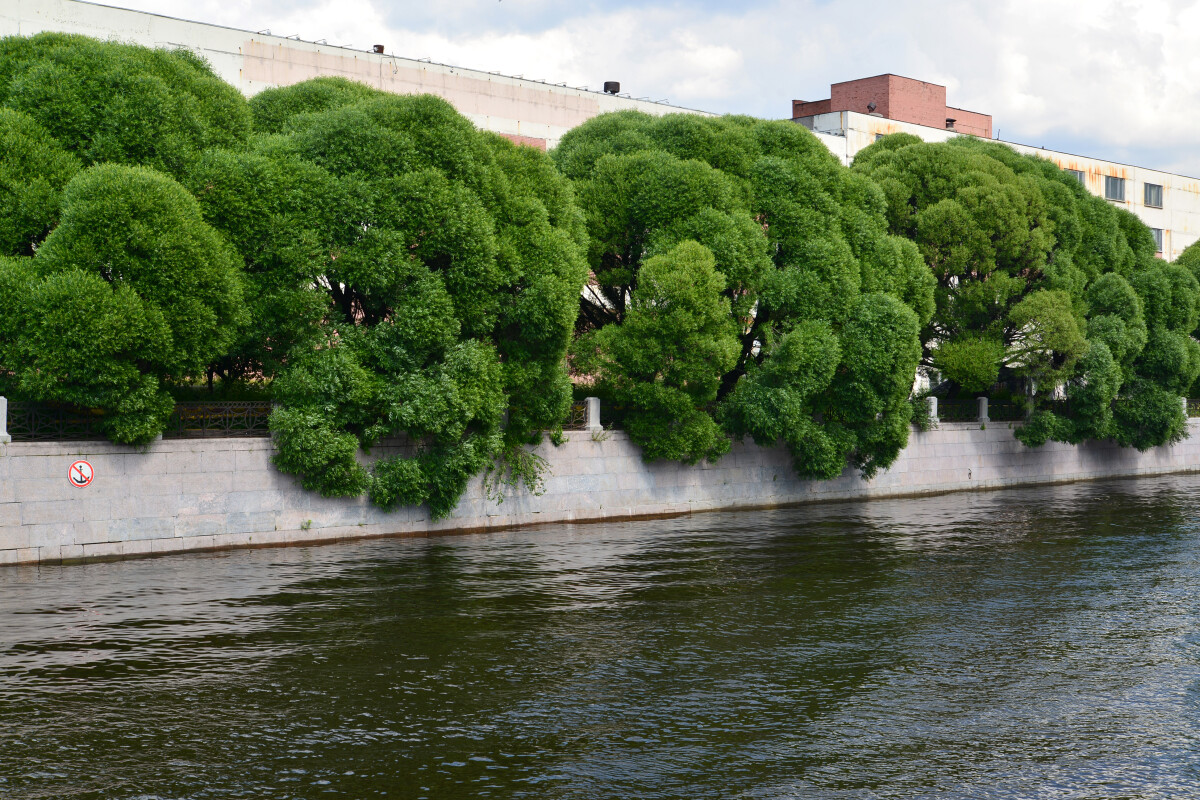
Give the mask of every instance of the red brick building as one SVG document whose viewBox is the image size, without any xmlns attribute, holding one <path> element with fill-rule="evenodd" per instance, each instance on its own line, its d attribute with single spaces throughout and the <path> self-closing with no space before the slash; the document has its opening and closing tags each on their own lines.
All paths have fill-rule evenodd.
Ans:
<svg viewBox="0 0 1200 800">
<path fill-rule="evenodd" d="M 831 112 L 850 111 L 866 114 L 875 114 L 888 119 L 931 127 L 944 128 L 985 138 L 992 137 L 992 119 L 990 115 L 947 106 L 945 86 L 888 74 L 833 84 L 830 99 L 818 101 L 793 100 L 792 118 L 797 119 Z"/>
</svg>

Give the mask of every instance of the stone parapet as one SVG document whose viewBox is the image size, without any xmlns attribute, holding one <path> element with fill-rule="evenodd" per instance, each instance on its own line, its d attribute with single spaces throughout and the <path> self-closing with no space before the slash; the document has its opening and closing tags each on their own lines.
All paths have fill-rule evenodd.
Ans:
<svg viewBox="0 0 1200 800">
<path fill-rule="evenodd" d="M 562 446 L 543 444 L 536 449 L 550 464 L 541 495 L 511 489 L 500 504 L 488 499 L 480 478 L 474 479 L 450 518 L 433 523 L 424 507 L 384 512 L 362 499 L 324 498 L 302 489 L 296 479 L 279 473 L 272 465 L 270 439 L 159 440 L 144 451 L 101 442 L 13 443 L 0 446 L 0 564 L 51 563 L 238 547 L 315 543 L 342 539 L 466 532 L 545 523 L 613 520 L 728 509 L 757 508 L 820 501 L 892 497 L 1200 470 L 1200 420 L 1189 420 L 1190 439 L 1143 453 L 1106 443 L 1050 444 L 1030 450 L 1014 438 L 1011 423 L 941 423 L 935 430 L 915 432 L 895 464 L 868 483 L 851 471 L 829 481 L 799 480 L 793 475 L 787 451 L 736 442 L 729 454 L 716 464 L 644 463 L 639 448 L 622 432 L 573 432 Z M 71 484 L 66 473 L 73 462 L 83 459 L 93 465 L 94 479 L 84 489 Z"/>
</svg>

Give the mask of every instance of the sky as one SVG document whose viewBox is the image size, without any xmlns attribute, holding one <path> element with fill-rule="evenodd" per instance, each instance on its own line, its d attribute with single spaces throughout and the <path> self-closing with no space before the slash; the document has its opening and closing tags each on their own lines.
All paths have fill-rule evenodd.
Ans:
<svg viewBox="0 0 1200 800">
<path fill-rule="evenodd" d="M 623 92 L 691 108 L 772 118 L 789 118 L 792 99 L 826 99 L 832 83 L 889 72 L 948 86 L 948 105 L 993 115 L 993 131 L 1004 140 L 1200 177 L 1200 0 L 994 0 L 990 2 L 930 0 L 807 0 L 677 1 L 423 0 L 106 0 L 106 4 L 246 29 L 367 49 L 378 42 L 397 55 L 597 89 L 607 80 L 620 80 Z"/>
</svg>

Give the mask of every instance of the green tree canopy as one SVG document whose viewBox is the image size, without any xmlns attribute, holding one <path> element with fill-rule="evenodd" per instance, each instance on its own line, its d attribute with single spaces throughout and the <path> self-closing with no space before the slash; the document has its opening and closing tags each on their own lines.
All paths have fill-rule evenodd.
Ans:
<svg viewBox="0 0 1200 800">
<path fill-rule="evenodd" d="M 1150 230 L 1133 215 L 1089 194 L 1076 180 L 1045 159 L 1018 154 L 1009 147 L 965 137 L 933 145 L 899 133 L 882 139 L 857 155 L 853 170 L 876 180 L 886 196 L 888 229 L 915 242 L 937 281 L 936 310 L 921 334 L 924 365 L 937 368 L 964 393 L 983 392 L 999 382 L 1023 379 L 1037 391 L 1037 412 L 1018 436 L 1031 445 L 1054 439 L 1074 442 L 1089 438 L 1108 438 L 1143 449 L 1179 438 L 1184 422 L 1178 399 L 1200 372 L 1200 345 L 1190 336 L 1197 322 L 1195 278 L 1187 268 L 1158 261 Z"/>
<path fill-rule="evenodd" d="M 336 109 L 378 96 L 381 92 L 364 84 L 338 77 L 320 77 L 284 87 L 266 89 L 253 96 L 249 101 L 254 130 L 263 134 L 276 134 L 286 132 L 295 117 Z"/>
<path fill-rule="evenodd" d="M 588 370 L 599 378 L 601 392 L 631 409 L 624 426 L 635 439 L 642 441 L 646 459 L 671 458 L 693 463 L 703 458 L 715 459 L 729 450 L 729 439 L 704 409 L 716 399 L 722 376 L 735 366 L 739 347 L 736 325 L 731 316 L 729 300 L 722 296 L 726 278 L 716 270 L 712 251 L 693 241 L 685 241 L 663 254 L 648 258 L 640 271 L 637 289 L 633 291 L 623 324 L 605 326 L 580 342 L 580 350 L 595 357 Z"/>
<path fill-rule="evenodd" d="M 917 363 L 917 329 L 933 311 L 933 280 L 912 243 L 887 234 L 884 196 L 870 180 L 846 170 L 811 133 L 799 126 L 740 117 L 712 118 L 679 114 L 656 118 L 632 111 L 600 116 L 567 133 L 553 155 L 561 170 L 575 182 L 590 234 L 588 258 L 593 277 L 581 301 L 580 331 L 627 326 L 646 264 L 690 241 L 710 252 L 738 344 L 733 363 L 707 359 L 705 369 L 721 368 L 715 406 L 706 393 L 674 393 L 673 421 L 659 400 L 668 386 L 661 371 L 640 369 L 632 337 L 640 337 L 647 352 L 655 350 L 655 335 L 639 326 L 583 341 L 581 354 L 598 346 L 604 386 L 617 386 L 610 376 L 621 375 L 621 396 L 633 406 L 640 422 L 630 433 L 648 456 L 689 460 L 721 452 L 714 439 L 675 438 L 675 425 L 715 432 L 714 411 L 730 433 L 770 443 L 786 438 L 800 474 L 831 478 L 852 462 L 868 474 L 890 463 L 907 438 L 908 396 Z M 723 352 L 722 336 L 699 315 L 690 324 L 691 335 L 708 338 L 702 352 Z M 857 364 L 841 360 L 870 357 L 878 382 L 862 379 Z M 866 405 L 851 409 L 842 402 L 867 391 Z M 865 337 L 871 351 L 868 357 L 845 337 Z M 789 430 L 804 432 L 784 437 L 778 414 L 786 407 Z M 820 370 L 812 365 L 808 349 L 820 354 Z M 578 367 L 592 370 L 596 362 L 583 358 Z M 697 449 L 694 441 L 714 442 Z"/>
<path fill-rule="evenodd" d="M 175 176 L 181 176 L 190 158 L 208 147 L 234 147 L 246 143 L 250 130 L 250 114 L 245 100 L 237 90 L 217 77 L 207 63 L 187 49 L 161 50 L 98 40 L 76 35 L 45 33 L 29 37 L 0 38 L 0 106 L 20 111 L 33 118 L 68 151 L 76 155 L 86 165 L 107 162 L 154 167 Z"/>
<path fill-rule="evenodd" d="M 202 371 L 207 363 L 225 351 L 242 321 L 242 288 L 234 253 L 218 233 L 204 222 L 195 199 L 172 178 L 149 169 L 105 164 L 82 171 L 64 188 L 60 221 L 33 258 L 3 262 L 0 292 L 17 321 L 4 357 L 17 396 L 105 410 L 104 426 L 114 441 L 144 444 L 161 432 L 173 403 L 163 383 Z"/>
<path fill-rule="evenodd" d="M 0 108 L 0 254 L 18 256 L 32 255 L 36 248 L 57 222 L 62 189 L 80 168 L 79 161 L 64 150 L 40 125 L 27 115 L 7 108 Z"/>
<path fill-rule="evenodd" d="M 277 464 L 325 494 L 352 495 L 366 491 L 382 506 L 426 503 L 436 517 L 450 512 L 469 479 L 504 454 L 512 461 L 527 458 L 517 446 L 562 423 L 572 390 L 563 364 L 584 277 L 582 222 L 570 187 L 543 153 L 479 131 L 443 101 L 427 96 L 397 97 L 343 82 L 324 81 L 267 94 L 255 106 L 274 121 L 252 152 L 207 154 L 188 179 L 209 216 L 239 248 L 260 300 L 250 306 L 258 328 L 236 355 L 245 363 L 280 371 L 275 385 Z M 398 435 L 410 444 L 387 453 L 369 469 L 358 464 L 357 451 Z M 258 196 L 257 178 L 275 189 L 268 200 Z"/>
</svg>

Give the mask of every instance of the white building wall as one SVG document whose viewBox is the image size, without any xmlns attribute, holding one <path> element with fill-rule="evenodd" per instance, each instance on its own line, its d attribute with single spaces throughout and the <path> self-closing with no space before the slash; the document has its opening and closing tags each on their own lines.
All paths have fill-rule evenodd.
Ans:
<svg viewBox="0 0 1200 800">
<path fill-rule="evenodd" d="M 603 112 L 631 109 L 657 115 L 675 112 L 706 113 L 650 101 L 388 55 L 246 31 L 72 0 L 0 0 L 0 36 L 29 35 L 47 31 L 82 34 L 98 38 L 161 48 L 186 47 L 208 59 L 217 74 L 249 96 L 267 88 L 288 85 L 319 76 L 342 76 L 388 91 L 404 94 L 429 93 L 442 97 L 483 130 L 544 140 L 552 148 L 566 131 Z"/>
<path fill-rule="evenodd" d="M 1104 197 L 1105 176 L 1124 178 L 1125 184 L 1125 201 L 1109 201 L 1132 212 L 1150 227 L 1163 230 L 1163 258 L 1175 260 L 1185 248 L 1200 238 L 1200 180 L 1170 173 L 1013 143 L 1003 142 L 1019 152 L 1049 159 L 1061 168 L 1084 172 L 1084 187 L 1097 196 Z M 880 136 L 898 132 L 908 133 L 930 142 L 945 141 L 960 135 L 952 131 L 848 111 L 829 113 L 802 118 L 799 122 L 814 132 L 844 164 L 849 165 L 857 153 L 871 144 Z M 1162 209 L 1144 205 L 1144 188 L 1147 183 L 1163 186 Z"/>
</svg>

